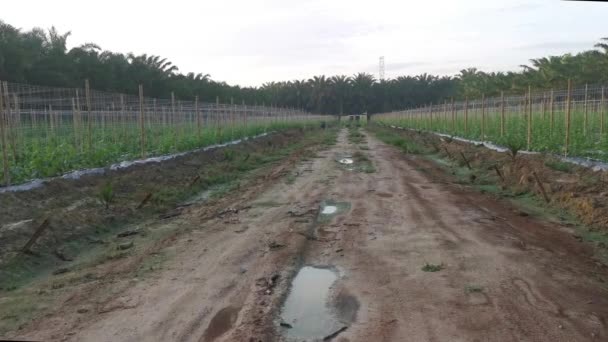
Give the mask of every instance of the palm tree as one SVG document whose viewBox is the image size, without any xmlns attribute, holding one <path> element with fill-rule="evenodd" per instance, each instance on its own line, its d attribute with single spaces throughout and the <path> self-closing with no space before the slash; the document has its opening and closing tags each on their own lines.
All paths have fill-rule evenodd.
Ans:
<svg viewBox="0 0 608 342">
<path fill-rule="evenodd" d="M 311 99 L 313 106 L 317 112 L 322 113 L 326 98 L 328 95 L 328 89 L 329 83 L 327 78 L 323 75 L 321 76 L 315 76 L 307 81 L 311 88 Z"/>
<path fill-rule="evenodd" d="M 339 75 L 331 77 L 330 81 L 332 97 L 333 97 L 337 100 L 339 105 L 339 109 L 338 113 L 340 116 L 343 115 L 344 109 L 344 100 L 348 95 L 350 89 L 351 83 L 351 78 L 347 76 L 343 75 Z"/>
<path fill-rule="evenodd" d="M 372 87 L 375 83 L 375 79 L 372 74 L 364 73 L 359 73 L 354 75 L 352 79 L 353 91 L 353 100 L 355 107 L 355 111 L 360 113 L 363 112 L 367 112 L 369 106 L 372 99 Z"/>
</svg>

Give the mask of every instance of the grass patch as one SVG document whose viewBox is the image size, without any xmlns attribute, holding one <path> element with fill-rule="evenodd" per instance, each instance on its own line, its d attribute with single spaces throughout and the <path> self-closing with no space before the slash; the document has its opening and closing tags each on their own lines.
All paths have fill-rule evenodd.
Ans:
<svg viewBox="0 0 608 342">
<path fill-rule="evenodd" d="M 476 285 L 466 285 L 464 289 L 465 293 L 479 293 L 483 292 L 483 287 Z"/>
<path fill-rule="evenodd" d="M 286 181 L 285 179 L 286 184 L 290 185 L 295 183 L 297 176 L 292 172 L 286 176 Z"/>
<path fill-rule="evenodd" d="M 443 263 L 439 264 L 435 264 L 425 263 L 425 264 L 421 269 L 422 271 L 427 272 L 438 272 L 444 269 L 445 267 Z"/>
<path fill-rule="evenodd" d="M 367 155 L 360 151 L 356 151 L 353 155 L 353 160 L 355 164 L 355 169 L 358 171 L 368 173 L 372 173 L 376 171 L 376 170 L 372 162 L 368 157 Z"/>
<path fill-rule="evenodd" d="M 545 166 L 546 166 L 554 170 L 567 173 L 571 173 L 573 172 L 574 166 L 570 163 L 562 161 L 555 159 L 552 159 L 545 161 Z"/>
<path fill-rule="evenodd" d="M 42 296 L 35 293 L 22 292 L 14 294 L 9 298 L 2 298 L 2 309 L 0 312 L 0 336 L 4 335 L 7 332 L 16 330 L 20 327 L 25 324 L 41 310 L 44 310 L 50 307 L 49 300 Z"/>
<path fill-rule="evenodd" d="M 365 135 L 363 134 L 359 131 L 359 127 L 353 126 L 352 125 L 349 129 L 348 140 L 353 144 L 360 144 L 365 142 Z"/>
<path fill-rule="evenodd" d="M 279 207 L 283 205 L 284 204 L 274 201 L 258 201 L 251 204 L 255 207 L 267 208 L 278 207 Z"/>
<path fill-rule="evenodd" d="M 377 125 L 368 125 L 367 129 L 379 139 L 385 143 L 391 145 L 396 146 L 405 153 L 414 154 L 426 154 L 430 151 L 412 140 L 403 136 L 398 132 L 391 128 L 381 127 Z"/>
</svg>

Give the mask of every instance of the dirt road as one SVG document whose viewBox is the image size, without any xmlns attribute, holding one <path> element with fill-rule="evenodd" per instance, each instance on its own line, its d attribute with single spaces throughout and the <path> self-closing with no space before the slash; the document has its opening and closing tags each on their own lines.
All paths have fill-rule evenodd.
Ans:
<svg viewBox="0 0 608 342">
<path fill-rule="evenodd" d="M 67 299 L 60 313 L 41 319 L 21 334 L 22 338 L 83 341 L 273 341 L 285 339 L 289 332 L 288 323 L 281 327 L 281 307 L 289 292 L 291 282 L 302 265 L 322 266 L 333 271 L 338 277 L 330 290 L 331 312 L 347 329 L 329 338 L 342 341 L 607 341 L 608 291 L 601 281 L 608 273 L 591 259 L 589 250 L 573 238 L 566 228 L 540 222 L 523 216 L 506 204 L 449 182 L 437 166 L 423 158 L 404 154 L 370 136 L 364 144 L 351 144 L 344 129 L 335 146 L 297 165 L 288 180 L 276 181 L 271 187 L 250 189 L 230 207 L 239 209 L 209 220 L 196 209 L 166 224 L 191 226 L 195 229 L 169 243 L 162 252 L 169 256 L 160 269 L 140 278 L 117 279 L 99 288 L 93 288 Z M 369 156 L 376 172 L 358 172 L 336 161 L 343 156 L 353 155 L 357 151 Z M 335 204 L 337 212 L 327 215 L 319 213 L 320 206 Z M 288 322 L 295 330 L 299 321 Z M 101 298 L 111 298 L 100 307 Z"/>
</svg>

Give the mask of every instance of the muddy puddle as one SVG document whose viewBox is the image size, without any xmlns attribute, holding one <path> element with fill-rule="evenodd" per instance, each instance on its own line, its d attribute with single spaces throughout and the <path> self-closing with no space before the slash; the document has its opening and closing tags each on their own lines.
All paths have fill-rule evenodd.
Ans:
<svg viewBox="0 0 608 342">
<path fill-rule="evenodd" d="M 338 214 L 342 213 L 350 209 L 350 204 L 347 202 L 338 202 L 331 200 L 327 200 L 320 203 L 319 214 L 319 219 L 321 222 L 329 220 L 334 216 Z"/>
<path fill-rule="evenodd" d="M 240 308 L 234 307 L 226 307 L 217 312 L 210 322 L 209 325 L 200 341 L 209 342 L 213 341 L 231 329 L 237 319 Z"/>
<path fill-rule="evenodd" d="M 320 340 L 341 329 L 344 325 L 336 316 L 336 312 L 331 307 L 330 300 L 332 287 L 338 278 L 337 273 L 330 269 L 307 266 L 301 269 L 293 280 L 291 289 L 282 309 L 280 331 L 288 341 Z"/>
<path fill-rule="evenodd" d="M 328 215 L 336 213 L 337 209 L 338 210 L 337 206 L 332 205 L 328 205 L 324 207 L 323 206 L 321 213 L 321 214 Z"/>
</svg>

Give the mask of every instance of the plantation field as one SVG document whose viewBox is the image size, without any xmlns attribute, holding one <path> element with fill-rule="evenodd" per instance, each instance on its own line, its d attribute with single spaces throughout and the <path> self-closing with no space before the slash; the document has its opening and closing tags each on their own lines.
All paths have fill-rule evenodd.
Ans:
<svg viewBox="0 0 608 342">
<path fill-rule="evenodd" d="M 606 128 L 606 117 L 607 113 L 605 99 L 571 101 L 569 111 L 567 101 L 555 102 L 550 105 L 544 96 L 541 100 L 533 98 L 532 103 L 517 98 L 518 105 L 503 100 L 506 105 L 503 108 L 498 100 L 481 103 L 462 103 L 418 109 L 400 112 L 378 114 L 373 119 L 386 124 L 420 130 L 432 131 L 478 141 L 488 141 L 511 149 L 543 152 L 608 161 L 608 132 Z"/>
<path fill-rule="evenodd" d="M 144 152 L 142 156 L 141 131 L 136 123 L 115 127 L 93 126 L 89 145 L 89 138 L 77 135 L 71 124 L 52 131 L 42 125 L 29 129 L 18 139 L 17 150 L 9 149 L 9 168 L 11 183 L 16 184 L 31 179 L 55 176 L 74 170 L 107 166 L 116 162 L 139 159 L 143 156 L 150 157 L 182 152 L 270 132 L 311 125 L 318 125 L 318 121 L 295 120 L 293 121 L 274 121 L 253 123 L 248 125 L 241 124 L 223 126 L 207 127 L 197 129 L 196 125 L 184 124 L 172 127 L 157 125 L 146 127 L 144 132 Z M 5 179 L 3 161 L 0 159 L 0 179 Z"/>
<path fill-rule="evenodd" d="M 117 162 L 183 152 L 279 130 L 310 125 L 317 125 L 328 117 L 286 108 L 239 105 L 218 103 L 199 103 L 198 98 L 193 101 L 179 100 L 172 94 L 170 99 L 145 98 L 141 86 L 139 96 L 101 92 L 89 89 L 87 82 L 85 89 L 72 89 L 22 85 L 3 82 L 0 88 L 0 116 L 0 185 L 18 184 L 31 179 L 56 176 L 74 170 L 107 166 Z"/>
</svg>

